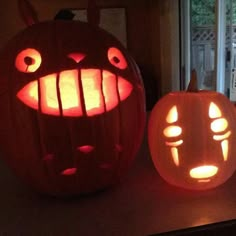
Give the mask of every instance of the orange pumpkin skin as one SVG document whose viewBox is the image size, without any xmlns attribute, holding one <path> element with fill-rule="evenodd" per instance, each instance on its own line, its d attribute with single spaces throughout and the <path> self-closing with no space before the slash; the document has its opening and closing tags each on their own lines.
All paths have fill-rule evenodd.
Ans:
<svg viewBox="0 0 236 236">
<path fill-rule="evenodd" d="M 145 123 L 145 106 L 144 91 L 140 73 L 134 61 L 123 46 L 111 35 L 100 28 L 76 21 L 51 21 L 34 24 L 18 34 L 4 47 L 0 54 L 0 111 L 3 121 L 0 126 L 0 145 L 6 161 L 18 176 L 39 192 L 55 195 L 69 195 L 89 193 L 108 187 L 118 182 L 127 171 L 133 161 L 142 139 Z M 37 53 L 35 57 L 31 55 L 32 50 Z M 115 51 L 109 51 L 111 47 Z"/>
<path fill-rule="evenodd" d="M 232 103 L 223 95 L 213 91 L 199 91 L 197 92 L 177 92 L 169 93 L 157 102 L 151 113 L 148 128 L 148 141 L 152 159 L 157 170 L 162 177 L 169 183 L 176 186 L 188 189 L 197 190 L 203 190 L 213 188 L 223 183 L 230 178 L 235 170 L 236 164 L 236 150 L 234 146 L 236 139 L 236 118 Z"/>
</svg>

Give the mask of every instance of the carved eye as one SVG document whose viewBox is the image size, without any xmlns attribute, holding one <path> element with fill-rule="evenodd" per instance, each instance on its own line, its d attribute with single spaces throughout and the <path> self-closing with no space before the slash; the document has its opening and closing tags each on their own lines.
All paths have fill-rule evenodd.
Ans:
<svg viewBox="0 0 236 236">
<path fill-rule="evenodd" d="M 216 132 L 221 132 L 226 130 L 228 126 L 228 123 L 226 119 L 224 118 L 219 118 L 215 120 L 211 123 L 211 129 L 212 131 L 218 133 Z"/>
<path fill-rule="evenodd" d="M 127 62 L 124 56 L 120 50 L 114 47 L 108 49 L 108 54 L 107 54 L 109 62 L 114 66 L 120 69 L 126 69 L 127 67 Z"/>
<path fill-rule="evenodd" d="M 169 127 L 165 128 L 163 132 L 166 137 L 175 137 L 179 136 L 182 132 L 182 131 L 181 127 L 177 126 L 167 126 Z"/>
<path fill-rule="evenodd" d="M 231 132 L 229 129 L 227 132 L 228 127 L 228 123 L 227 119 L 223 118 L 222 117 L 222 113 L 220 109 L 215 103 L 211 102 L 209 108 L 209 117 L 213 119 L 215 119 L 211 122 L 211 126 L 210 127 L 214 134 L 213 137 L 213 139 L 217 141 L 221 141 L 221 145 L 222 153 L 224 160 L 225 161 L 227 161 L 228 157 L 229 143 L 228 139 L 231 134 Z"/>
<path fill-rule="evenodd" d="M 231 133 L 231 131 L 227 131 L 228 125 L 228 121 L 224 118 L 222 118 L 222 114 L 220 109 L 219 108 L 216 104 L 212 102 L 210 105 L 209 110 L 209 117 L 213 119 L 215 119 L 211 122 L 211 126 L 210 127 L 213 132 L 217 134 L 213 135 L 213 139 L 218 141 L 223 140 L 229 137 Z M 227 133 L 222 134 L 218 134 L 225 131 Z"/>
<path fill-rule="evenodd" d="M 36 49 L 28 48 L 29 49 L 22 50 L 17 56 L 15 61 L 15 65 L 18 70 L 25 73 L 30 73 L 34 72 L 40 67 L 42 59 L 40 54 Z"/>
<path fill-rule="evenodd" d="M 178 121 L 178 111 L 176 106 L 173 106 L 169 111 L 166 117 L 166 122 L 170 124 L 170 125 L 166 127 L 163 131 L 164 136 L 168 139 L 169 138 L 178 138 L 182 133 L 182 128 L 174 123 Z M 180 165 L 179 157 L 178 148 L 181 144 L 183 144 L 183 141 L 180 137 L 178 140 L 166 141 L 165 144 L 170 147 L 170 149 L 173 161 L 177 167 L 178 166 Z"/>
<path fill-rule="evenodd" d="M 166 118 L 166 122 L 169 123 L 173 123 L 177 121 L 178 119 L 178 114 L 177 107 L 175 106 L 173 106 L 169 111 Z"/>
</svg>

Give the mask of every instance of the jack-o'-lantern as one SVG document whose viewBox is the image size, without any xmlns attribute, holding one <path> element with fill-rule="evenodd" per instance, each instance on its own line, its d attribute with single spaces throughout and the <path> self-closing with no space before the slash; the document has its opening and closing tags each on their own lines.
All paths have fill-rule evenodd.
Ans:
<svg viewBox="0 0 236 236">
<path fill-rule="evenodd" d="M 196 84 L 196 75 L 193 71 L 193 77 L 187 91 L 172 92 L 166 95 L 157 102 L 151 113 L 148 128 L 148 141 L 152 159 L 159 174 L 170 184 L 188 189 L 201 190 L 213 188 L 223 183 L 231 177 L 236 167 L 236 151 L 235 147 L 236 139 L 236 117 L 233 105 L 224 95 L 214 91 L 199 90 L 192 84 Z"/>
<path fill-rule="evenodd" d="M 26 22 L 33 22 L 30 26 L 16 35 L 13 39 L 9 41 L 0 54 L 0 110 L 2 121 L 0 125 L 0 144 L 7 162 L 17 175 L 38 191 L 55 195 L 67 195 L 93 192 L 107 187 L 119 181 L 130 166 L 141 143 L 145 122 L 145 112 L 144 91 L 140 73 L 134 61 L 126 50 L 116 38 L 96 25 L 75 21 L 66 21 L 60 20 L 44 22 L 34 22 L 35 17 L 29 15 L 29 7 L 23 6 L 28 10 Z"/>
</svg>

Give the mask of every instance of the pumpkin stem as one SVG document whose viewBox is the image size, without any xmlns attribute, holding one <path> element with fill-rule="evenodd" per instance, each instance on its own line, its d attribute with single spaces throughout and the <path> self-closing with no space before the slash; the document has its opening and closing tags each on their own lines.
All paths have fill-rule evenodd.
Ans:
<svg viewBox="0 0 236 236">
<path fill-rule="evenodd" d="M 88 0 L 88 4 L 87 13 L 88 23 L 95 26 L 98 26 L 100 22 L 100 11 L 96 3 L 96 0 Z"/>
<path fill-rule="evenodd" d="M 187 90 L 187 92 L 198 92 L 197 76 L 196 70 L 194 68 L 191 72 L 191 77 Z"/>
<path fill-rule="evenodd" d="M 18 9 L 21 16 L 25 24 L 28 26 L 32 25 L 40 21 L 38 19 L 37 13 L 32 5 L 29 1 L 25 0 L 18 0 Z"/>
</svg>

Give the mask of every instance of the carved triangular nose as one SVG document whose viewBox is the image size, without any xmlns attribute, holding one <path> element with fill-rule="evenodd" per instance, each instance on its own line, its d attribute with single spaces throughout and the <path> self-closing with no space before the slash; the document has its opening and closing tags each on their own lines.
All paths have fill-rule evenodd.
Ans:
<svg viewBox="0 0 236 236">
<path fill-rule="evenodd" d="M 78 63 L 84 59 L 85 58 L 85 54 L 79 53 L 72 53 L 68 54 L 68 57 L 72 59 L 77 63 Z"/>
</svg>

